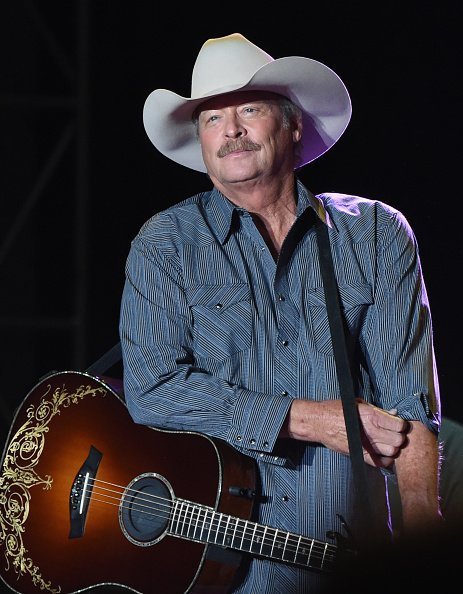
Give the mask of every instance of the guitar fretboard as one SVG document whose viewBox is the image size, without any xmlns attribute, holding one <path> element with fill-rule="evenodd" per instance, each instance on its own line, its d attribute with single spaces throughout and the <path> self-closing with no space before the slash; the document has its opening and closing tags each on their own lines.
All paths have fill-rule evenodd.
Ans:
<svg viewBox="0 0 463 594">
<path fill-rule="evenodd" d="M 213 544 L 294 565 L 325 571 L 332 571 L 336 562 L 337 552 L 337 546 L 332 544 L 238 518 L 217 512 L 212 508 L 181 499 L 175 499 L 172 504 L 171 516 L 169 524 L 169 531 L 171 535 L 202 543 Z"/>
</svg>

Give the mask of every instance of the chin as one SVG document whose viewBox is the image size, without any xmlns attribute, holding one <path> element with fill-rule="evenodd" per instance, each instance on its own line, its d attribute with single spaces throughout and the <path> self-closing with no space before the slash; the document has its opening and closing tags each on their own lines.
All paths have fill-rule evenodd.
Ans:
<svg viewBox="0 0 463 594">
<path fill-rule="evenodd" d="M 256 167 L 245 167 L 247 166 L 239 167 L 229 167 L 231 168 L 222 169 L 219 176 L 216 176 L 224 183 L 234 183 L 250 181 L 259 177 L 261 174 L 260 170 L 256 169 Z"/>
</svg>

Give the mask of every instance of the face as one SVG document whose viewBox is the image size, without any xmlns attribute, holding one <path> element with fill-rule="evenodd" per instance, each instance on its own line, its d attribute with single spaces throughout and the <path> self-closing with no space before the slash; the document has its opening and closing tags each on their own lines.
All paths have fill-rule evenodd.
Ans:
<svg viewBox="0 0 463 594">
<path fill-rule="evenodd" d="M 225 189 L 231 184 L 236 185 L 292 173 L 294 169 L 294 144 L 301 139 L 301 123 L 284 124 L 283 115 L 276 95 L 272 93 L 256 92 L 236 92 L 213 98 L 201 105 L 198 122 L 199 136 L 204 161 L 211 179 L 219 189 Z"/>
</svg>

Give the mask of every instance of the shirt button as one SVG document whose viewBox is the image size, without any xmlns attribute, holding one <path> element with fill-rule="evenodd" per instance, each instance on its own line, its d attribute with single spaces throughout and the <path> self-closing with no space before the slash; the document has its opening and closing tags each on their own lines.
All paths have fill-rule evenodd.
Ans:
<svg viewBox="0 0 463 594">
<path fill-rule="evenodd" d="M 267 449 L 269 447 L 269 443 L 265 441 L 263 444 L 263 447 Z"/>
<path fill-rule="evenodd" d="M 255 445 L 256 441 L 255 439 L 250 439 L 250 443 L 251 445 Z"/>
<path fill-rule="evenodd" d="M 241 441 L 242 439 L 242 437 L 241 436 L 237 436 L 236 439 L 237 441 Z"/>
<path fill-rule="evenodd" d="M 283 294 L 280 294 L 278 297 L 278 299 L 280 302 L 285 301 L 285 298 Z"/>
<path fill-rule="evenodd" d="M 284 389 L 281 393 L 282 396 L 288 396 L 288 392 L 285 390 Z"/>
<path fill-rule="evenodd" d="M 286 495 L 285 495 L 281 497 L 281 499 L 283 502 L 287 502 L 289 499 L 290 498 Z"/>
<path fill-rule="evenodd" d="M 283 340 L 282 343 L 283 346 L 287 346 L 288 345 L 288 341 L 287 340 Z"/>
<path fill-rule="evenodd" d="M 223 304 L 219 303 L 218 302 L 215 306 L 215 308 L 219 310 L 220 309 L 223 307 Z"/>
</svg>

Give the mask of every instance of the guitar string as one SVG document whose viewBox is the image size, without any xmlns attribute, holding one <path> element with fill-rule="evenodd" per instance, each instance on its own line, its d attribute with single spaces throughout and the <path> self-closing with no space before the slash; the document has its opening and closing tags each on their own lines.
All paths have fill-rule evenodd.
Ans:
<svg viewBox="0 0 463 594">
<path fill-rule="evenodd" d="M 176 501 L 187 505 L 202 509 L 212 514 L 212 521 L 200 529 L 200 535 L 205 531 L 215 533 L 219 536 L 223 536 L 224 541 L 228 531 L 221 528 L 222 519 L 215 520 L 217 515 L 222 515 L 235 521 L 232 540 L 241 540 L 241 547 L 246 542 L 253 543 L 257 536 L 263 540 L 255 540 L 260 547 L 272 546 L 272 550 L 281 546 L 295 557 L 302 554 L 308 554 L 308 563 L 312 558 L 329 562 L 334 560 L 337 546 L 329 543 L 324 543 L 315 539 L 290 533 L 284 536 L 285 531 L 271 527 L 263 527 L 256 523 L 222 513 L 186 500 L 178 499 Z M 184 528 L 187 527 L 187 536 L 193 527 L 192 522 L 188 522 L 186 516 L 188 509 L 184 513 L 180 512 L 177 520 L 173 522 L 173 511 L 174 503 L 169 499 L 144 493 L 135 489 L 127 489 L 115 484 L 91 478 L 89 482 L 93 481 L 93 491 L 86 495 L 88 499 L 119 507 L 119 502 L 124 502 L 122 508 L 164 519 L 181 526 L 180 535 L 184 534 Z M 137 495 L 136 507 L 125 505 L 124 495 L 133 494 Z M 201 518 L 199 510 L 196 514 L 190 515 L 192 520 L 197 522 Z M 118 491 L 101 486 L 103 484 L 112 486 L 123 491 Z M 266 534 L 269 529 L 275 535 L 269 538 Z M 246 523 L 251 526 L 251 530 L 239 525 Z M 310 545 L 300 546 L 305 541 L 309 541 Z M 96 499 L 97 494 L 106 500 Z M 156 502 L 156 507 L 151 506 L 152 502 Z M 96 488 L 100 489 L 99 493 L 94 492 Z M 194 535 L 197 530 L 196 526 L 193 530 Z M 252 539 L 247 533 L 252 532 Z M 107 494 L 114 493 L 117 497 Z M 112 499 L 115 503 L 107 500 Z M 278 538 L 278 533 L 282 534 Z"/>
<path fill-rule="evenodd" d="M 333 551 L 329 549 L 334 547 L 328 543 L 322 545 L 322 551 L 317 550 L 317 540 L 306 537 L 301 537 L 301 539 L 295 535 L 288 534 L 298 541 L 296 547 L 292 546 L 291 538 L 285 539 L 281 536 L 277 539 L 276 534 L 283 531 L 271 528 L 269 529 L 275 531 L 275 537 L 271 539 L 268 537 L 261 542 L 256 538 L 258 525 L 252 522 L 230 516 L 228 517 L 237 521 L 231 542 L 236 540 L 241 541 L 240 550 L 251 550 L 252 543 L 255 542 L 261 546 L 261 554 L 266 555 L 262 550 L 264 546 L 272 546 L 272 550 L 284 548 L 283 553 L 280 559 L 309 567 L 312 560 L 319 561 L 319 569 L 334 561 Z M 178 528 L 171 533 L 201 542 L 205 540 L 210 543 L 225 544 L 226 529 L 221 530 L 221 520 L 209 522 L 203 525 L 199 529 L 200 537 L 196 536 L 199 527 L 194 527 L 192 521 L 201 519 L 199 512 L 191 516 L 189 522 L 186 517 L 187 511 L 174 522 L 172 520 L 172 510 L 162 511 L 164 513 L 152 514 L 150 512 L 152 508 L 144 509 L 148 506 L 138 506 L 135 511 L 156 517 L 159 517 L 171 521 L 171 525 L 175 523 Z M 215 539 L 206 539 L 202 536 L 204 532 L 216 534 Z M 217 515 L 225 515 L 207 508 L 203 508 L 207 513 L 211 513 L 214 517 Z M 296 560 L 302 555 L 308 555 L 307 564 Z M 95 499 L 95 501 L 116 506 L 119 504 L 100 499 Z M 185 500 L 176 500 L 191 506 L 197 507 L 197 505 Z M 240 530 L 239 523 L 246 523 L 250 526 L 243 529 L 245 530 Z M 301 546 L 304 540 L 310 540 L 311 546 L 305 545 Z M 134 510 L 134 506 L 122 506 L 123 509 Z M 285 557 L 286 553 L 291 553 L 292 559 L 290 560 Z M 223 535 L 222 543 L 216 539 Z M 245 543 L 249 543 L 249 549 L 244 548 Z M 252 531 L 252 526 L 257 527 Z M 107 495 L 99 493 L 107 498 Z M 191 531 L 193 531 L 193 536 L 190 535 Z M 272 555 L 277 559 L 280 557 Z M 314 562 L 311 566 L 315 566 Z M 187 529 L 185 533 L 185 526 Z"/>
</svg>

